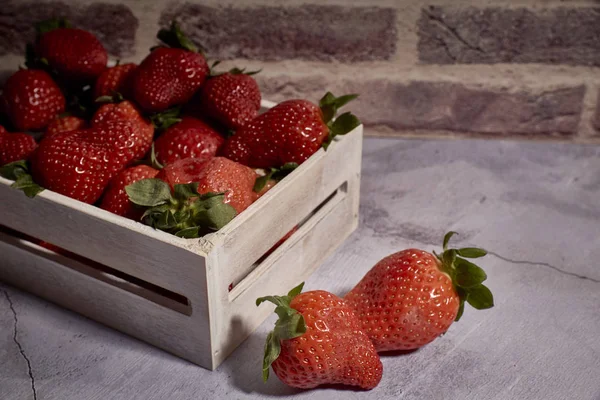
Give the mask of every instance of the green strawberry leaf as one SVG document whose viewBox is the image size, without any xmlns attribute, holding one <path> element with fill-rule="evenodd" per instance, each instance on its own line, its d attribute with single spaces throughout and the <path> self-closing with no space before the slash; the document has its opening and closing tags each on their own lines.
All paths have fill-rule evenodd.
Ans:
<svg viewBox="0 0 600 400">
<path fill-rule="evenodd" d="M 204 226 L 213 230 L 218 230 L 222 228 L 230 222 L 237 214 L 236 210 L 230 204 L 225 204 L 221 202 L 220 204 L 211 207 L 201 211 L 196 214 L 195 220 L 199 222 Z"/>
<path fill-rule="evenodd" d="M 196 53 L 203 53 L 181 30 L 179 24 L 175 21 L 173 21 L 169 29 L 160 29 L 157 35 L 158 39 L 168 46 L 174 48 L 178 48 L 190 51 Z"/>
<path fill-rule="evenodd" d="M 454 321 L 456 322 L 459 321 L 462 316 L 464 312 L 464 310 L 465 300 L 461 298 L 459 304 L 459 306 L 457 314 Z"/>
<path fill-rule="evenodd" d="M 14 181 L 10 187 L 23 191 L 27 197 L 33 198 L 45 189 L 33 181 L 33 179 L 29 172 L 29 167 L 26 160 L 19 160 L 0 167 L 0 176 Z"/>
<path fill-rule="evenodd" d="M 195 226 L 197 227 L 192 227 L 183 229 L 176 232 L 175 235 L 176 236 L 187 239 L 198 238 L 200 237 L 200 231 L 199 227 Z"/>
<path fill-rule="evenodd" d="M 484 285 L 483 284 L 470 288 L 468 291 L 467 302 L 476 309 L 480 310 L 484 309 L 488 309 L 494 306 L 494 301 L 493 296 L 490 290 Z"/>
<path fill-rule="evenodd" d="M 301 284 L 289 291 L 286 296 L 267 296 L 258 298 L 256 301 L 257 306 L 266 301 L 271 302 L 276 305 L 275 311 L 279 317 L 276 323 L 273 331 L 268 334 L 265 345 L 262 373 L 263 373 L 263 380 L 267 382 L 269 375 L 269 369 L 272 363 L 279 357 L 281 350 L 281 345 L 280 340 L 289 340 L 303 335 L 306 331 L 306 324 L 302 315 L 290 306 L 291 302 L 303 289 L 304 283 Z"/>
<path fill-rule="evenodd" d="M 262 370 L 263 380 L 265 383 L 269 377 L 270 367 L 273 362 L 277 359 L 281 351 L 280 338 L 276 337 L 274 332 L 270 332 L 267 337 L 264 350 L 264 354 Z"/>
<path fill-rule="evenodd" d="M 22 174 L 24 175 L 19 176 L 15 182 L 10 186 L 23 191 L 27 197 L 32 198 L 45 189 L 34 182 L 31 175 L 27 174 Z"/>
<path fill-rule="evenodd" d="M 449 241 L 453 235 L 457 234 L 457 232 L 451 231 L 444 236 L 443 243 L 443 250 L 445 251 L 447 250 L 447 246 Z"/>
<path fill-rule="evenodd" d="M 478 266 L 462 258 L 457 257 L 455 261 L 456 268 L 455 283 L 459 286 L 465 288 L 470 288 L 479 285 L 487 279 L 486 273 Z"/>
<path fill-rule="evenodd" d="M 150 120 L 153 124 L 158 132 L 161 132 L 174 125 L 182 121 L 180 117 L 181 113 L 181 106 L 177 106 L 170 109 L 154 114 L 150 116 Z"/>
<path fill-rule="evenodd" d="M 457 250 L 458 255 L 468 258 L 479 258 L 485 256 L 487 253 L 487 251 L 483 249 L 479 248 L 462 248 Z"/>
<path fill-rule="evenodd" d="M 39 22 L 35 25 L 35 29 L 38 36 L 42 35 L 53 30 L 61 28 L 70 28 L 71 26 L 70 22 L 64 18 L 54 18 Z"/>
<path fill-rule="evenodd" d="M 354 115 L 349 112 L 346 112 L 337 117 L 333 123 L 330 129 L 334 137 L 338 135 L 344 135 L 350 132 L 361 124 L 360 120 Z"/>
<path fill-rule="evenodd" d="M 263 176 L 257 178 L 254 185 L 253 190 L 254 192 L 259 193 L 264 187 L 270 179 L 272 179 L 278 182 L 284 178 L 292 172 L 298 167 L 298 164 L 293 162 L 289 162 L 278 168 L 272 168 Z"/>
<path fill-rule="evenodd" d="M 153 178 L 143 179 L 127 186 L 126 186 L 125 190 L 130 200 L 135 204 L 142 206 L 152 207 L 164 204 L 170 202 L 172 199 L 170 187 L 167 183 L 159 179 Z"/>
<path fill-rule="evenodd" d="M 187 184 L 174 184 L 174 196 L 176 200 L 182 201 L 187 200 L 191 198 L 199 196 L 198 191 L 198 186 L 199 186 L 198 182 L 195 182 Z"/>
</svg>

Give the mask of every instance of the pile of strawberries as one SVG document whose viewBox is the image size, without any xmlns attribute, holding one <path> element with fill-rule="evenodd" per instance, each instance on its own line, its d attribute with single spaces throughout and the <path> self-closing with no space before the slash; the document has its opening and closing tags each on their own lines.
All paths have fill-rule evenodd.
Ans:
<svg viewBox="0 0 600 400">
<path fill-rule="evenodd" d="M 336 117 L 337 109 L 357 97 L 353 95 L 337 97 L 328 92 L 317 105 L 305 100 L 289 100 L 259 115 L 261 94 L 252 72 L 236 69 L 220 73 L 214 70 L 218 62 L 209 67 L 205 56 L 181 31 L 176 23 L 158 33 L 160 44 L 152 49 L 139 65 L 131 63 L 107 67 L 108 57 L 104 46 L 92 33 L 72 27 L 64 20 L 50 20 L 38 24 L 36 41 L 27 47 L 26 67 L 14 73 L 4 85 L 0 105 L 3 120 L 0 129 L 0 175 L 15 181 L 13 185 L 32 197 L 45 188 L 182 237 L 195 237 L 219 229 L 254 202 L 280 179 L 322 147 L 326 148 L 334 136 L 347 133 L 361 123 L 353 114 L 345 113 Z"/>
<path fill-rule="evenodd" d="M 302 293 L 303 283 L 284 296 L 268 296 L 257 299 L 257 306 L 266 301 L 276 304 L 275 311 L 279 318 L 266 341 L 263 364 L 263 379 L 268 380 L 270 367 L 284 383 L 294 387 L 307 389 L 326 384 L 340 384 L 354 386 L 369 390 L 377 386 L 382 378 L 383 368 L 378 353 L 392 351 L 403 352 L 418 349 L 445 333 L 453 322 L 459 320 L 463 314 L 465 301 L 478 310 L 494 307 L 493 295 L 483 283 L 487 278 L 486 272 L 465 258 L 481 258 L 487 254 L 485 250 L 477 248 L 448 249 L 448 242 L 455 232 L 445 234 L 442 254 L 431 253 L 416 249 L 408 249 L 387 256 L 370 269 L 360 282 L 342 298 L 323 290 L 316 290 Z"/>
</svg>

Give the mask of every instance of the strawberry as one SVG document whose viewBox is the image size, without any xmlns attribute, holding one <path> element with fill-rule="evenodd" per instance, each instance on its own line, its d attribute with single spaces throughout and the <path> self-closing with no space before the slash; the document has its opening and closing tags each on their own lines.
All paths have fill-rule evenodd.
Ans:
<svg viewBox="0 0 600 400">
<path fill-rule="evenodd" d="M 179 160 L 165 166 L 156 177 L 163 180 L 173 187 L 177 184 L 198 183 L 198 192 L 202 194 L 225 192 L 225 203 L 230 204 L 239 214 L 257 199 L 257 195 L 253 190 L 257 175 L 255 171 L 245 166 L 222 157 L 215 157 L 205 156 L 199 159 L 187 159 Z"/>
<path fill-rule="evenodd" d="M 113 96 L 116 92 L 127 98 L 131 97 L 131 89 L 132 77 L 138 65 L 131 63 L 124 64 L 105 69 L 100 75 L 96 81 L 94 88 L 94 100 L 103 96 Z"/>
<path fill-rule="evenodd" d="M 135 220 L 140 218 L 143 212 L 132 203 L 125 191 L 125 187 L 142 179 L 153 178 L 159 173 L 159 171 L 147 165 L 140 165 L 128 168 L 122 171 L 111 180 L 102 198 L 100 208 L 104 209 L 118 215 Z"/>
<path fill-rule="evenodd" d="M 481 284 L 487 277 L 483 270 L 462 257 L 476 258 L 486 254 L 485 250 L 475 248 L 447 249 L 447 243 L 454 232 L 449 232 L 444 239 L 444 251 L 440 256 L 416 249 L 408 249 L 391 255 L 379 261 L 345 297 L 346 301 L 355 309 L 362 323 L 362 328 L 369 336 L 378 352 L 382 351 L 415 349 L 429 343 L 448 330 L 453 321 L 458 321 L 463 314 L 465 300 L 476 309 L 485 309 L 493 306 L 493 296 L 487 287 Z"/>
<path fill-rule="evenodd" d="M 282 382 L 294 387 L 306 389 L 325 384 L 343 384 L 369 389 L 376 387 L 382 378 L 382 363 L 367 335 L 361 330 L 360 322 L 352 308 L 342 299 L 328 292 L 319 290 L 302 293 L 303 283 L 289 292 L 287 296 L 269 296 L 256 299 L 257 306 L 267 300 L 278 306 L 275 310 L 279 317 L 274 329 L 267 338 L 263 363 L 263 379 L 268 380 L 270 366 Z"/>
<path fill-rule="evenodd" d="M 111 103 L 102 105 L 96 112 L 93 117 L 91 123 L 92 126 L 99 126 L 111 121 L 129 120 L 135 122 L 138 126 L 135 136 L 129 138 L 133 141 L 128 144 L 128 153 L 133 161 L 141 158 L 150 150 L 154 135 L 154 128 L 152 124 L 144 118 L 134 104 L 128 101 L 123 101 L 119 103 Z"/>
<path fill-rule="evenodd" d="M 0 166 L 21 160 L 27 160 L 36 148 L 37 144 L 32 136 L 25 133 L 5 133 L 0 135 Z"/>
<path fill-rule="evenodd" d="M 44 60 L 57 73 L 61 80 L 82 82 L 95 79 L 105 70 L 108 58 L 107 52 L 96 36 L 89 32 L 81 29 L 71 28 L 66 21 L 51 20 L 43 22 L 37 26 L 38 34 L 35 50 L 37 57 Z"/>
<path fill-rule="evenodd" d="M 78 117 L 69 115 L 64 117 L 53 120 L 48 126 L 44 135 L 44 139 L 51 137 L 58 133 L 72 131 L 82 129 L 87 125 L 86 121 Z"/>
<path fill-rule="evenodd" d="M 41 142 L 37 150 L 31 159 L 31 167 L 34 180 L 46 188 L 89 204 L 96 202 L 112 178 L 128 164 L 134 160 L 142 147 L 145 135 L 143 128 L 138 121 L 123 119 L 118 120 L 107 120 L 88 129 L 59 133 Z"/>
<path fill-rule="evenodd" d="M 229 129 L 236 130 L 242 127 L 249 121 L 256 117 L 260 108 L 261 98 L 261 94 L 258 85 L 252 76 L 253 72 L 244 74 L 242 70 L 234 69 L 232 71 L 209 78 L 203 86 L 200 92 L 200 101 L 203 113 L 216 120 Z"/>
<path fill-rule="evenodd" d="M 224 142 L 223 137 L 211 127 L 200 120 L 192 117 L 183 117 L 180 122 L 173 125 L 166 129 L 162 135 L 156 140 L 155 144 L 156 158 L 162 165 L 169 164 L 180 159 L 191 158 L 195 158 L 207 155 L 215 156 L 217 152 Z"/>
<path fill-rule="evenodd" d="M 354 99 L 357 95 L 348 95 L 337 98 L 328 92 L 321 100 L 319 106 L 305 100 L 291 100 L 283 102 L 265 112 L 249 122 L 228 139 L 221 153 L 226 157 L 254 168 L 263 168 L 280 167 L 286 163 L 294 163 L 301 164 L 320 148 L 328 146 L 334 136 L 346 134 L 359 125 L 360 121 L 355 116 L 348 112 L 341 115 L 333 121 L 338 108 Z"/>
<path fill-rule="evenodd" d="M 188 102 L 203 83 L 209 71 L 208 65 L 204 57 L 197 49 L 181 32 L 176 23 L 173 23 L 170 30 L 161 30 L 157 37 L 170 47 L 157 47 L 142 61 L 133 77 L 133 96 L 137 103 L 145 110 L 151 112 L 163 111 L 173 106 Z"/>
<path fill-rule="evenodd" d="M 21 131 L 42 130 L 60 113 L 64 111 L 65 107 L 65 98 L 60 89 L 48 73 L 40 70 L 19 70 L 12 75 L 6 82 L 3 91 L 2 97 L 4 104 L 4 109 L 15 128 Z"/>
<path fill-rule="evenodd" d="M 2 126 L 0 124 L 0 139 L 2 135 L 6 133 L 7 133 L 6 129 Z"/>
</svg>

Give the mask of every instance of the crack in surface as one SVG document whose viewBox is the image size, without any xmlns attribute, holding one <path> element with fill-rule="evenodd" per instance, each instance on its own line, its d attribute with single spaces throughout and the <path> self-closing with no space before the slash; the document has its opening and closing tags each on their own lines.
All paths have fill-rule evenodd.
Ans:
<svg viewBox="0 0 600 400">
<path fill-rule="evenodd" d="M 549 268 L 561 274 L 570 276 L 575 277 L 579 279 L 586 280 L 597 283 L 600 283 L 600 279 L 597 279 L 583 275 L 572 272 L 566 271 L 560 268 L 548 263 L 544 262 L 540 262 L 521 260 L 514 260 L 501 255 L 495 252 L 489 251 L 488 250 L 488 254 L 492 255 L 500 259 L 513 264 L 519 264 L 537 266 L 541 266 Z"/>
<path fill-rule="evenodd" d="M 30 378 L 33 395 L 34 400 L 37 400 L 37 394 L 35 385 L 35 381 L 32 370 L 31 363 L 18 339 L 18 319 L 17 314 L 12 301 L 7 291 L 3 289 L 4 294 L 9 304 L 9 307 L 13 315 L 14 322 L 13 329 L 13 341 L 17 346 L 21 355 L 26 362 L 28 369 L 28 373 Z"/>
<path fill-rule="evenodd" d="M 429 18 L 429 19 L 447 31 L 453 36 L 461 43 L 470 49 L 484 54 L 487 52 L 477 45 L 471 44 L 464 39 L 458 32 L 456 29 L 450 26 L 441 18 L 435 15 L 424 9 L 422 10 Z"/>
</svg>

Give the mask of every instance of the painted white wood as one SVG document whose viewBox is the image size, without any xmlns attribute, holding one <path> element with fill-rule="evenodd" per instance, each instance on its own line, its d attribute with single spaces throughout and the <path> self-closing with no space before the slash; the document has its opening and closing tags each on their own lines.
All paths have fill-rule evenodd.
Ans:
<svg viewBox="0 0 600 400">
<path fill-rule="evenodd" d="M 272 311 L 266 307 L 257 308 L 254 304 L 256 297 L 272 293 L 283 293 L 309 276 L 343 241 L 357 227 L 362 137 L 362 125 L 347 135 L 336 139 L 327 151 L 318 152 L 220 231 L 200 239 L 181 239 L 47 190 L 33 199 L 26 198 L 23 193 L 8 187 L 12 182 L 0 177 L 0 224 L 34 237 L 49 242 L 116 270 L 186 297 L 190 301 L 188 307 L 64 257 L 0 232 L 0 279 L 210 369 L 216 368 Z M 268 257 L 257 264 L 258 260 L 291 229 L 301 223 L 300 229 Z M 263 108 L 273 107 L 273 102 L 262 101 Z M 232 281 L 237 284 L 230 293 L 227 288 Z"/>
</svg>

